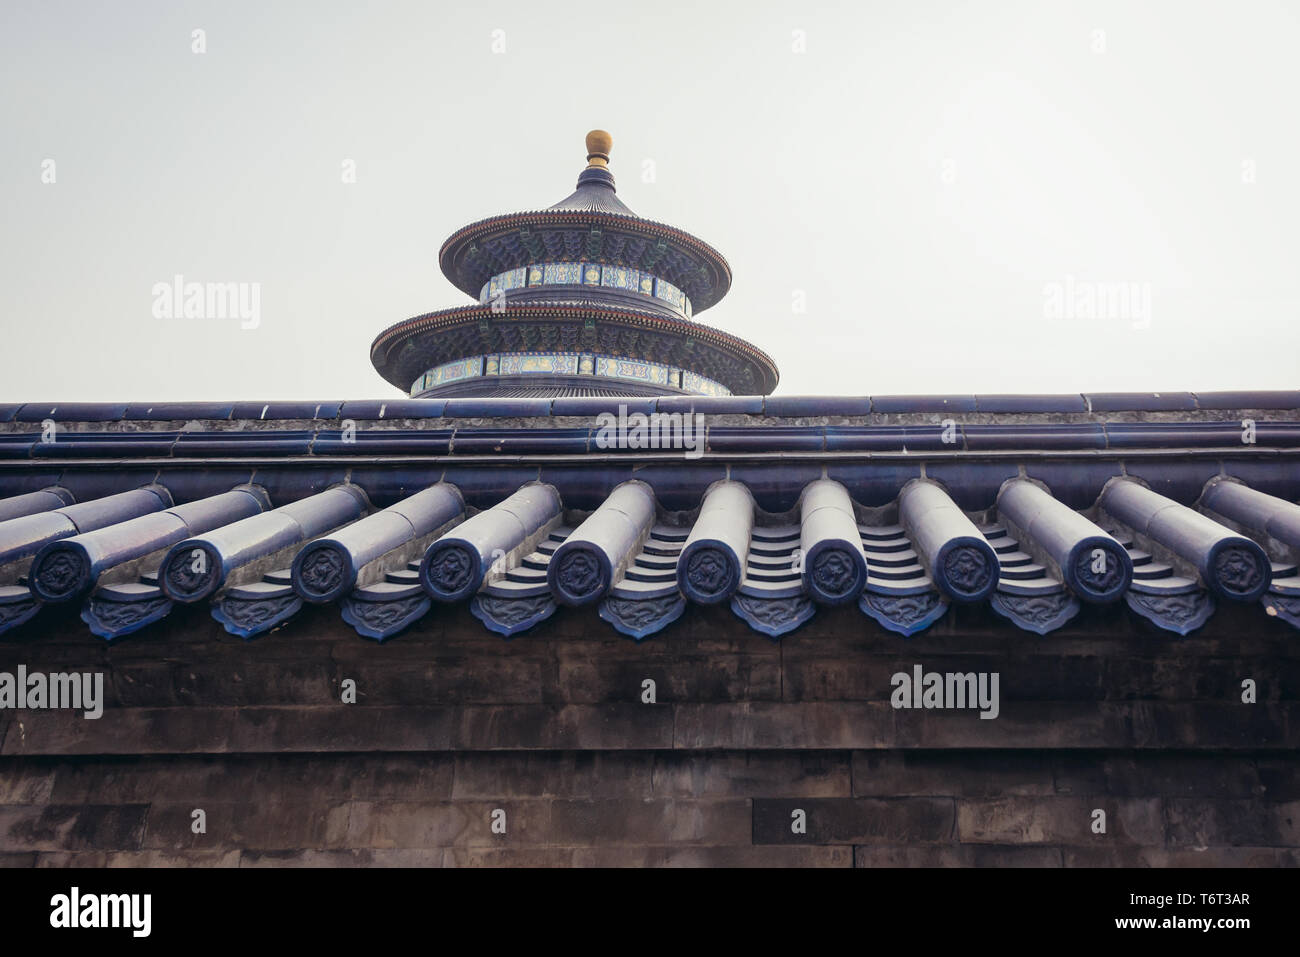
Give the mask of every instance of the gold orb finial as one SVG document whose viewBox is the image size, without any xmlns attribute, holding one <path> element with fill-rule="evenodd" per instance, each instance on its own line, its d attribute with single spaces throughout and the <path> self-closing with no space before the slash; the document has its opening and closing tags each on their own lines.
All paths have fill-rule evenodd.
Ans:
<svg viewBox="0 0 1300 957">
<path fill-rule="evenodd" d="M 587 133 L 585 142 L 588 153 L 588 168 L 608 168 L 609 156 L 612 146 L 612 137 L 607 131 L 597 129 Z"/>
</svg>

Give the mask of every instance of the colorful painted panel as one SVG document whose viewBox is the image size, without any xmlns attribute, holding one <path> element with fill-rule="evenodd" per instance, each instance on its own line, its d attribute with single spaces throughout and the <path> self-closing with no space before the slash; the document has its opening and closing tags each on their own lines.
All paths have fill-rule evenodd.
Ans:
<svg viewBox="0 0 1300 957">
<path fill-rule="evenodd" d="M 605 265 L 602 269 L 601 286 L 636 292 L 640 290 L 640 275 L 639 271 L 621 266 Z"/>
<path fill-rule="evenodd" d="M 429 386 L 439 385 L 481 375 L 482 371 L 482 356 L 473 356 L 452 361 L 433 368 L 425 375 Z"/>
<path fill-rule="evenodd" d="M 686 298 L 684 293 L 675 286 L 661 279 L 657 279 L 655 285 L 655 294 L 657 298 L 663 299 L 679 309 L 684 309 Z"/>
<path fill-rule="evenodd" d="M 483 367 L 483 356 L 473 356 L 445 363 L 431 369 L 413 382 L 411 391 L 413 395 L 437 386 L 481 375 Z"/>
<path fill-rule="evenodd" d="M 499 373 L 500 359 L 500 355 L 494 354 L 485 357 L 485 362 L 484 375 L 494 375 Z"/>
<path fill-rule="evenodd" d="M 500 375 L 535 374 L 577 374 L 578 354 L 519 353 L 500 355 Z"/>
<path fill-rule="evenodd" d="M 536 264 L 495 275 L 480 291 L 480 301 L 487 302 L 510 290 L 535 286 L 580 284 L 596 285 L 625 290 L 659 298 L 690 316 L 692 307 L 690 301 L 680 289 L 647 273 L 624 266 L 592 263 L 567 262 Z"/>
<path fill-rule="evenodd" d="M 682 388 L 686 391 L 701 394 L 719 396 L 726 396 L 731 394 L 730 390 L 716 381 L 683 369 L 682 376 Z"/>
<path fill-rule="evenodd" d="M 500 275 L 502 289 L 507 291 L 524 287 L 526 284 L 527 271 L 525 267 L 520 267 Z"/>
<path fill-rule="evenodd" d="M 657 363 L 602 356 L 597 356 L 595 366 L 595 375 L 640 381 L 655 384 L 666 385 L 668 381 L 668 367 Z"/>
<path fill-rule="evenodd" d="M 582 278 L 581 271 L 582 267 L 580 263 L 551 263 L 543 265 L 543 283 L 548 285 L 559 284 L 576 284 L 581 282 Z"/>
</svg>

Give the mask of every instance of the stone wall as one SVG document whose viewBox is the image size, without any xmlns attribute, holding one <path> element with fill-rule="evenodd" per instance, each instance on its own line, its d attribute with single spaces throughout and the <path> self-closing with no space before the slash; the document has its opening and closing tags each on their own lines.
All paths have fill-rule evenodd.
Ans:
<svg viewBox="0 0 1300 957">
<path fill-rule="evenodd" d="M 0 864 L 377 864 L 1064 865 L 1151 864 L 1295 865 L 1300 862 L 1300 777 L 1295 749 L 1299 731 L 1300 651 L 1292 630 L 1250 608 L 1222 607 L 1203 630 L 1184 640 L 1158 632 L 1124 609 L 1090 609 L 1045 639 L 1018 631 L 984 608 L 955 608 L 929 632 L 909 640 L 884 632 L 854 609 L 828 610 L 777 644 L 751 631 L 725 608 L 691 607 L 679 622 L 639 645 L 612 632 L 593 610 L 561 610 L 533 632 L 507 642 L 488 634 L 463 606 L 437 611 L 385 646 L 358 639 L 329 607 L 306 609 L 282 630 L 247 644 L 225 633 L 203 608 L 178 608 L 163 624 L 110 646 L 89 637 L 73 613 L 54 609 L 0 643 L 0 671 L 104 671 L 107 704 L 99 721 L 66 711 L 0 711 Z M 999 672 L 999 718 L 981 721 L 976 711 L 894 710 L 890 677 L 918 664 L 928 671 Z M 1255 681 L 1257 702 L 1242 703 L 1242 680 Z M 193 810 L 205 811 L 207 833 L 192 833 Z M 356 682 L 356 704 L 339 700 L 346 680 Z M 656 703 L 642 703 L 646 678 L 655 682 Z M 1106 833 L 1093 833 L 1096 810 L 1106 812 Z M 505 811 L 505 834 L 492 831 L 496 810 Z M 804 834 L 791 830 L 796 810 L 807 819 Z"/>
</svg>

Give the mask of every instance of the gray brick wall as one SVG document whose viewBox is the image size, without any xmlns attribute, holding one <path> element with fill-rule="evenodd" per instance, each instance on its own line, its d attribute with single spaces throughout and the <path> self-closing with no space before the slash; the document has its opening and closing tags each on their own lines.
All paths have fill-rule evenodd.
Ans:
<svg viewBox="0 0 1300 957">
<path fill-rule="evenodd" d="M 1300 781 L 1296 757 L 1300 648 L 1291 629 L 1248 608 L 1222 608 L 1203 631 L 1185 640 L 1159 634 L 1123 612 L 1089 609 L 1070 627 L 1044 639 L 1018 632 L 982 609 L 955 609 L 935 629 L 908 641 L 882 631 L 854 610 L 824 613 L 777 645 L 753 633 L 724 609 L 692 609 L 675 627 L 640 645 L 616 636 L 590 611 L 562 611 L 532 634 L 507 642 L 489 634 L 462 608 L 438 612 L 383 647 L 357 638 L 329 608 L 311 608 L 284 629 L 248 644 L 225 634 L 201 609 L 180 609 L 164 624 L 110 647 L 90 639 L 75 618 L 53 614 L 0 644 L 0 670 L 103 670 L 108 703 L 98 722 L 67 712 L 0 711 L 0 864 L 15 866 L 182 864 L 233 866 L 369 864 L 496 865 L 1090 866 L 1212 864 L 1266 866 L 1300 864 Z M 889 677 L 915 664 L 928 670 L 999 671 L 1002 715 L 981 721 L 975 712 L 894 711 Z M 1257 682 L 1258 703 L 1240 702 L 1241 679 Z M 357 704 L 338 700 L 344 679 L 357 682 Z M 657 704 L 640 703 L 645 678 L 657 682 Z M 206 833 L 190 828 L 196 807 L 206 814 Z M 491 829 L 496 810 L 505 811 L 505 834 Z M 1104 835 L 1091 827 L 1098 809 L 1107 815 Z M 791 830 L 795 811 L 804 812 L 806 832 Z"/>
</svg>

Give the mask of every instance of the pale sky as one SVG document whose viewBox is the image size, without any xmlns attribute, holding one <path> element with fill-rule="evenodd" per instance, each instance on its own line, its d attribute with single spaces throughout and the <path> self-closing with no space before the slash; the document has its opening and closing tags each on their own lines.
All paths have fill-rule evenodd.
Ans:
<svg viewBox="0 0 1300 957">
<path fill-rule="evenodd" d="M 4 2 L 0 7 L 0 308 L 0 402 L 397 397 L 369 364 L 368 346 L 379 331 L 409 316 L 469 302 L 437 269 L 439 245 L 458 227 L 489 215 L 547 206 L 568 195 L 585 163 L 584 133 L 610 130 L 620 198 L 640 215 L 686 228 L 725 254 L 735 274 L 731 294 L 696 319 L 749 339 L 777 359 L 781 394 L 853 394 L 1287 389 L 1300 387 L 1300 4 L 1281 2 L 803 2 L 264 2 Z M 260 322 L 155 317 L 153 287 L 180 274 L 188 281 L 260 283 Z M 1064 303 L 1123 291 L 1106 316 L 1054 315 Z M 344 161 L 355 161 L 356 182 L 341 182 Z M 207 52 L 191 49 L 201 28 Z"/>
</svg>

